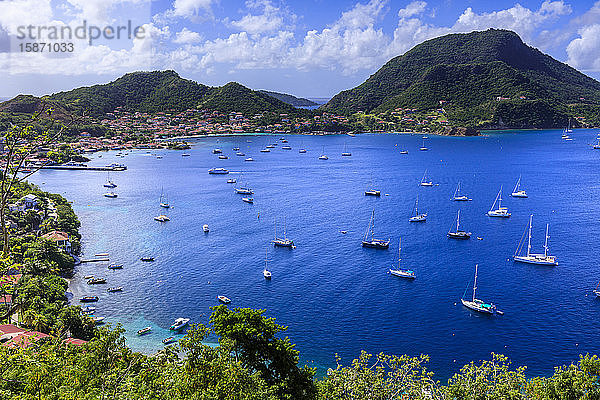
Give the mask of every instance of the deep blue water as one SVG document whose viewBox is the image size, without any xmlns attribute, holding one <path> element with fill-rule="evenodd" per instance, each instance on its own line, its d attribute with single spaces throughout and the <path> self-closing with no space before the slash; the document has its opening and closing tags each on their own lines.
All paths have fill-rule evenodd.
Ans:
<svg viewBox="0 0 600 400">
<path fill-rule="evenodd" d="M 106 173 L 43 170 L 32 179 L 46 191 L 57 192 L 71 200 L 82 224 L 84 258 L 103 252 L 110 253 L 111 262 L 125 263 L 123 271 L 108 271 L 105 264 L 84 264 L 78 267 L 71 289 L 76 296 L 99 294 L 98 314 L 123 324 L 129 344 L 136 349 L 151 352 L 160 348 L 172 320 L 183 315 L 205 323 L 219 293 L 232 298 L 232 306 L 260 308 L 289 328 L 288 334 L 301 353 L 302 361 L 322 369 L 335 365 L 335 352 L 348 364 L 361 351 L 431 355 L 430 367 L 443 379 L 471 360 L 489 358 L 491 351 L 508 355 L 517 365 L 527 365 L 531 374 L 551 374 L 554 366 L 577 360 L 579 353 L 600 353 L 600 301 L 590 294 L 600 278 L 598 243 L 600 235 L 600 151 L 590 149 L 597 131 L 577 130 L 571 142 L 561 140 L 559 131 L 503 132 L 475 138 L 429 137 L 429 152 L 420 152 L 420 135 L 288 136 L 292 151 L 277 148 L 266 154 L 257 151 L 278 137 L 248 136 L 209 138 L 196 141 L 189 157 L 181 157 L 181 152 L 161 150 L 162 160 L 141 150 L 118 159 L 113 151 L 91 161 L 90 166 L 123 161 L 130 169 L 110 175 L 117 184 L 118 199 L 103 198 Z M 530 213 L 534 214 L 533 251 L 542 251 L 546 223 L 550 224 L 550 249 L 560 262 L 557 268 L 512 263 L 510 259 L 526 227 Z M 461 306 L 459 300 L 472 280 L 475 263 L 479 263 L 479 298 L 496 303 L 505 316 L 479 316 Z M 255 205 L 244 204 L 226 180 L 239 175 L 208 175 L 208 168 L 224 167 L 237 172 L 255 191 Z M 374 208 L 377 236 L 391 239 L 390 250 L 364 249 L 360 243 Z M 402 237 L 402 266 L 416 270 L 417 278 L 413 283 L 385 273 L 397 260 L 398 238 Z M 513 216 L 507 220 L 490 219 L 485 215 L 502 184 L 505 202 Z M 270 247 L 276 218 L 280 227 L 286 217 L 288 235 L 298 246 L 293 250 Z M 460 242 L 445 237 L 460 209 L 463 228 L 473 232 L 473 240 Z M 102 287 L 87 285 L 82 277 L 89 274 L 108 277 L 108 286 L 123 285 L 124 293 L 107 294 Z M 158 203 L 162 187 L 173 207 L 167 213 L 172 221 L 162 225 L 152 219 L 161 212 Z M 408 224 L 417 192 L 420 196 L 420 209 L 430 214 L 425 224 Z M 460 204 L 449 201 L 459 180 L 472 201 Z M 529 199 L 514 199 L 508 196 L 520 174 Z M 268 248 L 273 281 L 263 280 L 264 249 Z M 417 186 L 425 170 L 437 186 L 428 189 Z M 370 182 L 382 191 L 380 199 L 362 195 Z M 230 149 L 237 146 L 257 160 L 246 163 Z M 139 339 L 134 332 L 150 324 L 154 333 Z M 231 158 L 220 161 L 210 150 L 219 146 Z M 155 255 L 155 263 L 139 262 L 142 255 Z M 353 157 L 340 157 L 345 143 Z M 316 159 L 324 147 L 328 162 Z M 201 231 L 204 223 L 211 227 L 208 236 Z M 399 155 L 399 149 L 409 149 L 409 155 Z M 298 154 L 300 144 L 309 152 Z"/>
</svg>

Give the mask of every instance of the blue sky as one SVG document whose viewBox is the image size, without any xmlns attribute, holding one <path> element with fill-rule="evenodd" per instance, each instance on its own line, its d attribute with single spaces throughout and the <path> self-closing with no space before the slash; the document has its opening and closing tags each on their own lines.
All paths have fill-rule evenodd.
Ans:
<svg viewBox="0 0 600 400">
<path fill-rule="evenodd" d="M 222 85 L 233 80 L 255 89 L 269 89 L 307 97 L 327 97 L 359 84 L 388 60 L 403 53 L 422 41 L 452 32 L 467 32 L 495 27 L 514 30 L 529 44 L 595 78 L 600 78 L 600 1 L 548 0 L 495 1 L 453 0 L 213 0 L 0 0 L 0 67 L 7 77 L 0 82 L 0 97 L 10 97 L 20 93 L 39 95 L 112 80 L 125 73 L 139 70 L 174 69 L 182 76 L 209 85 Z M 86 29 L 110 27 L 109 33 L 129 24 L 133 27 L 142 26 L 143 32 L 139 37 L 99 38 L 90 43 L 89 38 L 64 40 L 47 37 L 22 37 L 23 27 L 81 27 L 85 21 Z M 21 46 L 33 41 L 73 43 L 74 52 L 23 53 Z"/>
</svg>

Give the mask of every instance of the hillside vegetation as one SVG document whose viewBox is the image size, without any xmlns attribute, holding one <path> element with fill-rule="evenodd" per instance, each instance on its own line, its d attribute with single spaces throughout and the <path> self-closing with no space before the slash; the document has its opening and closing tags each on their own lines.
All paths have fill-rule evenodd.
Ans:
<svg viewBox="0 0 600 400">
<path fill-rule="evenodd" d="M 349 115 L 361 111 L 369 113 L 379 113 L 400 108 L 413 108 L 425 110 L 443 107 L 451 124 L 463 124 L 481 127 L 547 128 L 565 126 L 569 117 L 583 114 L 594 124 L 598 124 L 596 113 L 600 104 L 600 82 L 595 80 L 523 43 L 517 34 L 511 31 L 490 29 L 486 31 L 463 34 L 451 34 L 421 43 L 406 53 L 391 60 L 362 84 L 354 89 L 343 91 L 321 108 L 325 110 Z M 530 120 L 526 117 L 532 110 L 536 116 Z"/>
</svg>

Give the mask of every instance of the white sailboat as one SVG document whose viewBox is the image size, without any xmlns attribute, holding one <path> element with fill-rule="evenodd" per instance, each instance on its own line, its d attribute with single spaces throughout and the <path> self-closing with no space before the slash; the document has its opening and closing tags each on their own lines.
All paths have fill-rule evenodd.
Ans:
<svg viewBox="0 0 600 400">
<path fill-rule="evenodd" d="M 513 257 L 514 261 L 531 264 L 554 266 L 558 265 L 556 257 L 548 254 L 549 250 L 548 244 L 549 234 L 549 225 L 546 226 L 546 234 L 543 254 L 531 253 L 532 222 L 533 215 L 530 216 L 529 224 L 521 239 Z M 524 238 L 528 231 L 527 250 L 526 255 L 520 255 L 524 244 Z"/>
<path fill-rule="evenodd" d="M 459 181 L 457 185 L 457 187 L 454 193 L 452 200 L 455 201 L 469 201 L 470 199 L 465 195 L 460 193 L 461 182 Z"/>
<path fill-rule="evenodd" d="M 389 269 L 389 273 L 395 276 L 396 276 L 409 279 L 415 279 L 416 277 L 415 272 L 411 270 L 405 270 L 400 268 L 401 256 L 400 258 L 401 250 L 401 239 L 399 239 L 399 243 L 398 264 L 398 268 L 396 269 Z"/>
<path fill-rule="evenodd" d="M 374 238 L 374 211 L 373 209 L 369 225 L 366 231 L 362 242 L 362 246 L 364 247 L 380 249 L 386 249 L 389 247 L 390 239 L 386 240 Z M 370 232 L 370 238 L 368 237 Z"/>
<path fill-rule="evenodd" d="M 380 197 L 381 193 L 380 190 L 374 189 L 372 183 L 372 179 L 364 193 L 366 197 L 367 196 L 373 196 Z"/>
<path fill-rule="evenodd" d="M 102 186 L 109 188 L 115 188 L 118 186 L 115 183 L 110 180 L 110 172 L 108 172 L 107 179 L 106 183 Z"/>
<path fill-rule="evenodd" d="M 600 137 L 598 137 L 598 142 L 591 147 L 594 149 L 600 149 Z"/>
<path fill-rule="evenodd" d="M 483 313 L 488 314 L 498 314 L 503 315 L 502 311 L 497 310 L 496 306 L 492 303 L 487 303 L 477 298 L 476 297 L 477 284 L 478 270 L 478 265 L 475 266 L 475 272 L 472 300 L 464 300 L 464 294 L 461 300 L 462 304 L 466 307 L 472 310 Z"/>
<path fill-rule="evenodd" d="M 413 215 L 414 216 L 410 217 L 409 222 L 425 222 L 427 218 L 427 213 L 419 213 L 418 208 L 418 194 L 417 196 L 413 211 Z"/>
<path fill-rule="evenodd" d="M 343 156 L 348 157 L 352 155 L 347 149 L 347 145 L 345 142 L 344 147 L 344 151 L 340 154 Z"/>
<path fill-rule="evenodd" d="M 426 187 L 430 187 L 434 186 L 433 182 L 426 179 L 427 170 L 425 170 L 425 172 L 420 183 L 420 186 Z"/>
<path fill-rule="evenodd" d="M 266 280 L 271 280 L 272 276 L 272 272 L 268 270 L 267 262 L 268 264 L 268 249 L 267 247 L 265 254 L 265 265 L 263 271 L 263 275 Z"/>
<path fill-rule="evenodd" d="M 326 155 L 325 154 L 324 149 L 324 145 L 322 151 L 322 152 L 320 156 L 317 158 L 320 160 L 328 160 L 328 156 Z"/>
<path fill-rule="evenodd" d="M 502 185 L 501 187 L 490 210 L 487 213 L 488 216 L 491 217 L 507 218 L 511 216 L 511 213 L 508 212 L 508 208 L 506 207 L 502 207 Z M 497 203 L 499 208 L 495 208 Z"/>
<path fill-rule="evenodd" d="M 169 205 L 168 200 L 166 196 L 163 196 L 163 192 L 161 188 L 161 194 L 159 202 L 160 207 L 166 208 L 170 208 L 170 203 Z"/>
<path fill-rule="evenodd" d="M 426 151 L 430 150 L 425 146 L 425 138 L 423 138 L 422 146 L 421 146 L 419 150 L 422 151 Z"/>
<path fill-rule="evenodd" d="M 447 234 L 448 238 L 465 240 L 470 239 L 471 233 L 466 231 L 460 230 L 460 209 L 457 214 L 456 226 L 455 231 L 450 230 Z"/>
<path fill-rule="evenodd" d="M 528 196 L 525 190 L 521 189 L 521 185 L 520 187 L 521 181 L 521 176 L 519 176 L 519 177 L 511 195 L 512 197 L 521 198 L 527 198 Z"/>
<path fill-rule="evenodd" d="M 271 242 L 277 247 L 286 247 L 294 249 L 297 247 L 294 244 L 293 240 L 287 238 L 287 231 L 286 218 L 284 218 L 284 234 L 283 238 L 278 238 L 277 236 L 276 221 L 275 222 L 275 234 L 274 238 Z"/>
</svg>

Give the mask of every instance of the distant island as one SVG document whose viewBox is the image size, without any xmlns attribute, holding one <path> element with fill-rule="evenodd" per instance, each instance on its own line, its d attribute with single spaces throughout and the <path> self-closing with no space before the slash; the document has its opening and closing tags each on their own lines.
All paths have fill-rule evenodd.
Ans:
<svg viewBox="0 0 600 400">
<path fill-rule="evenodd" d="M 317 107 L 318 103 L 291 95 L 261 90 L 253 90 L 235 82 L 218 87 L 211 87 L 181 77 L 174 71 L 132 72 L 110 83 L 78 88 L 41 97 L 21 95 L 0 104 L 0 131 L 30 119 L 31 114 L 50 107 L 54 119 L 73 122 L 66 133 L 73 137 L 85 133 L 95 137 L 112 137 L 136 132 L 145 137 L 144 143 L 160 138 L 203 135 L 265 132 L 271 133 L 407 132 L 460 136 L 476 135 L 484 129 L 538 129 L 600 126 L 600 82 L 595 80 L 525 44 L 516 33 L 505 30 L 491 29 L 463 34 L 451 34 L 423 42 L 404 54 L 389 61 L 361 85 L 338 94 L 325 104 L 311 110 L 297 107 Z"/>
</svg>

